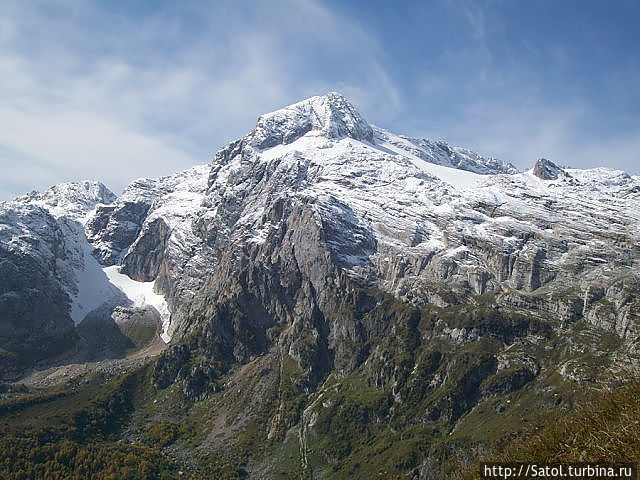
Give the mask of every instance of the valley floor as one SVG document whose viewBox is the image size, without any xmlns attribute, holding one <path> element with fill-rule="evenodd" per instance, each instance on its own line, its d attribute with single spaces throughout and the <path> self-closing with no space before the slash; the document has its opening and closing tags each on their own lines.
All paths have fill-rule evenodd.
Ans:
<svg viewBox="0 0 640 480">
<path fill-rule="evenodd" d="M 24 386 L 30 389 L 44 389 L 51 388 L 63 382 L 67 382 L 91 374 L 104 374 L 109 378 L 126 372 L 137 367 L 144 365 L 160 354 L 167 348 L 166 344 L 158 339 L 150 345 L 129 355 L 124 358 L 116 359 L 110 359 L 93 362 L 69 363 L 51 367 L 41 370 L 35 370 L 31 373 L 17 382 L 16 383 Z"/>
</svg>

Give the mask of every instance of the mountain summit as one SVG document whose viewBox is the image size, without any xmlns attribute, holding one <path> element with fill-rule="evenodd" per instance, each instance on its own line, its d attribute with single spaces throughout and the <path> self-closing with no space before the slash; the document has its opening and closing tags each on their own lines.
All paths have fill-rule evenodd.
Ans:
<svg viewBox="0 0 640 480">
<path fill-rule="evenodd" d="M 373 142 L 373 131 L 370 125 L 364 120 L 351 103 L 342 94 L 331 92 L 323 96 L 315 96 L 276 111 L 260 116 L 255 129 L 250 135 L 250 144 L 255 147 L 261 149 L 269 148 L 279 144 L 289 144 L 311 131 L 315 131 L 327 138 L 338 139 L 347 136 L 357 140 Z"/>
<path fill-rule="evenodd" d="M 337 141 L 350 139 L 374 150 L 398 154 L 404 158 L 417 160 L 420 165 L 425 162 L 454 169 L 464 170 L 484 175 L 502 173 L 511 174 L 519 172 L 512 164 L 493 158 L 484 157 L 470 150 L 449 145 L 445 142 L 399 136 L 381 128 L 370 125 L 344 96 L 334 91 L 322 96 L 315 96 L 259 117 L 255 128 L 243 138 L 231 144 L 216 155 L 215 164 L 224 164 L 228 156 L 239 148 L 251 147 L 252 151 L 264 152 L 275 147 L 296 144 L 296 150 L 307 149 L 313 150 L 325 148 L 327 141 Z"/>
</svg>

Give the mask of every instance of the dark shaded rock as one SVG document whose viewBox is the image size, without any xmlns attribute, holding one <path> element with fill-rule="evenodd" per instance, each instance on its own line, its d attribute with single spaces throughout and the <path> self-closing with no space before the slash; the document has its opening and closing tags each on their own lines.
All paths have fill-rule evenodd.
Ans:
<svg viewBox="0 0 640 480">
<path fill-rule="evenodd" d="M 555 180 L 562 176 L 567 176 L 566 172 L 560 167 L 551 161 L 544 158 L 539 158 L 536 162 L 533 169 L 533 174 L 540 178 L 544 180 Z"/>
<path fill-rule="evenodd" d="M 494 375 L 485 379 L 482 383 L 481 392 L 483 396 L 504 395 L 516 391 L 535 378 L 536 374 L 527 366 L 514 366 L 507 369 L 500 371 Z"/>
<path fill-rule="evenodd" d="M 0 348 L 11 353 L 0 357 L 0 377 L 13 378 L 40 361 L 59 354 L 69 349 L 77 342 L 78 338 L 74 331 L 74 326 L 68 314 L 70 300 L 52 269 L 42 266 L 35 257 L 9 251 L 0 245 Z"/>
<path fill-rule="evenodd" d="M 136 239 L 141 229 L 151 204 L 147 200 L 137 202 L 125 202 L 121 204 L 103 205 L 97 207 L 95 214 L 86 224 L 86 230 L 88 239 L 93 242 L 96 248 L 95 254 L 101 264 L 108 266 L 116 264 L 120 261 L 121 257 Z"/>
<path fill-rule="evenodd" d="M 126 355 L 126 351 L 134 347 L 133 342 L 126 336 L 122 332 L 111 317 L 113 307 L 107 306 L 103 306 L 87 314 L 83 321 L 76 327 L 79 334 L 85 343 L 88 357 L 87 360 L 102 360 L 106 358 L 120 358 Z"/>
<path fill-rule="evenodd" d="M 145 231 L 140 235 L 123 260 L 121 271 L 133 279 L 137 281 L 147 282 L 155 280 L 163 267 L 163 263 L 166 250 L 166 246 L 170 233 L 169 228 L 162 218 L 158 218 L 146 225 Z"/>
<path fill-rule="evenodd" d="M 159 357 L 154 366 L 152 377 L 152 381 L 156 389 L 162 389 L 167 387 L 176 381 L 180 372 L 190 360 L 192 357 L 192 350 L 187 344 L 184 344 L 171 347 Z"/>
<path fill-rule="evenodd" d="M 135 348 L 139 349 L 159 340 L 159 336 L 162 328 L 162 321 L 159 312 L 154 308 L 150 306 L 142 307 L 132 307 L 116 306 L 111 314 L 111 317 L 122 334 L 129 339 Z"/>
</svg>

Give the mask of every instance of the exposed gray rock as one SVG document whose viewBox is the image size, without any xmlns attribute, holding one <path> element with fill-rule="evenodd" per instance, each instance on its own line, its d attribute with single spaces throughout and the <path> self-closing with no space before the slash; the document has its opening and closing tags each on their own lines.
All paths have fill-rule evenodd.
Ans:
<svg viewBox="0 0 640 480">
<path fill-rule="evenodd" d="M 560 167 L 554 163 L 549 160 L 544 158 L 539 158 L 536 162 L 533 169 L 533 174 L 540 178 L 544 180 L 555 180 L 562 176 L 567 176 L 566 172 Z"/>
<path fill-rule="evenodd" d="M 136 240 L 123 260 L 123 267 L 121 271 L 136 281 L 148 282 L 153 281 L 164 267 L 163 262 L 170 233 L 169 228 L 162 218 L 158 218 L 147 224 L 145 229 Z"/>
<path fill-rule="evenodd" d="M 86 229 L 88 240 L 93 241 L 96 248 L 95 253 L 101 264 L 108 266 L 119 263 L 124 253 L 136 239 L 148 212 L 151 204 L 143 201 L 133 202 L 126 201 L 110 205 L 101 205 L 97 207 L 94 216 L 87 222 Z"/>
</svg>

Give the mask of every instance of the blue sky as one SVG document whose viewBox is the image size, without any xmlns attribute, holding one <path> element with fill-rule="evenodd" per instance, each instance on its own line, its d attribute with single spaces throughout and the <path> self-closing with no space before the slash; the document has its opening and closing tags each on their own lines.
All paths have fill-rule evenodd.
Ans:
<svg viewBox="0 0 640 480">
<path fill-rule="evenodd" d="M 0 200 L 67 180 L 99 179 L 117 192 L 133 178 L 167 174 L 210 160 L 215 151 L 252 128 L 258 115 L 311 96 L 337 90 L 349 97 L 368 121 L 397 133 L 441 139 L 529 168 L 540 155 L 573 167 L 609 166 L 640 175 L 640 2 L 629 0 L 428 0 L 411 2 L 303 0 L 295 1 L 95 1 L 57 0 L 21 2 L 0 0 Z"/>
</svg>

